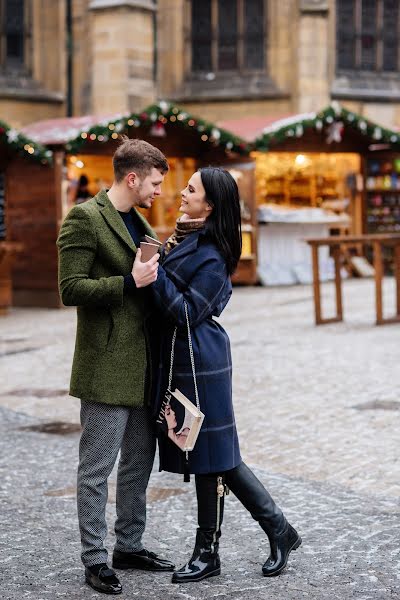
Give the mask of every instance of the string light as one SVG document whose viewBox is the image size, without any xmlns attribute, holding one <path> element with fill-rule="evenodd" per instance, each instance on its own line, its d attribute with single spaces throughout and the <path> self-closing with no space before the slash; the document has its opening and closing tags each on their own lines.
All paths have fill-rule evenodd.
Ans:
<svg viewBox="0 0 400 600">
<path fill-rule="evenodd" d="M 40 144 L 34 142 L 26 137 L 25 135 L 14 128 L 9 127 L 6 123 L 0 121 L 0 142 L 11 147 L 17 152 L 23 153 L 24 152 L 29 155 L 43 164 L 47 164 L 51 163 L 53 154 L 52 151 L 48 150 Z"/>
<path fill-rule="evenodd" d="M 148 107 L 140 113 L 131 115 L 108 123 L 104 121 L 94 126 L 88 131 L 82 132 L 78 138 L 68 140 L 66 147 L 68 151 L 77 153 L 80 147 L 88 138 L 92 141 L 107 142 L 110 137 L 114 140 L 119 137 L 118 133 L 129 127 L 146 127 L 153 124 L 151 131 L 154 136 L 156 131 L 159 138 L 168 134 L 162 126 L 170 122 L 184 129 L 195 128 L 203 142 L 209 142 L 216 146 L 220 146 L 223 150 L 248 155 L 251 147 L 245 141 L 222 129 L 218 128 L 213 124 L 191 116 L 187 112 L 167 103 L 160 103 Z M 161 126 L 156 130 L 157 122 Z"/>
<path fill-rule="evenodd" d="M 267 128 L 262 135 L 255 140 L 253 144 L 254 149 L 265 151 L 288 138 L 295 137 L 302 137 L 306 131 L 313 129 L 321 133 L 325 127 L 327 128 L 331 127 L 337 123 L 342 123 L 342 126 L 356 129 L 364 135 L 374 139 L 396 144 L 400 139 L 394 132 L 384 128 L 342 107 L 336 102 L 335 102 L 319 113 L 309 113 L 304 115 L 300 115 L 281 120 Z"/>
</svg>

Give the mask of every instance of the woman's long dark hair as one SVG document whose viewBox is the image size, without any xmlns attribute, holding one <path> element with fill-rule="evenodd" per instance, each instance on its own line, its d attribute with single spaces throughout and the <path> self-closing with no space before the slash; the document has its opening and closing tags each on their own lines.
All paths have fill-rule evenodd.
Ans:
<svg viewBox="0 0 400 600">
<path fill-rule="evenodd" d="M 213 209 L 206 221 L 206 228 L 210 237 L 218 248 L 226 262 L 228 273 L 231 275 L 235 271 L 241 255 L 242 248 L 240 203 L 238 187 L 234 179 L 229 172 L 221 168 L 215 167 L 205 167 L 199 169 L 206 196 L 206 201 L 211 205 Z"/>
</svg>

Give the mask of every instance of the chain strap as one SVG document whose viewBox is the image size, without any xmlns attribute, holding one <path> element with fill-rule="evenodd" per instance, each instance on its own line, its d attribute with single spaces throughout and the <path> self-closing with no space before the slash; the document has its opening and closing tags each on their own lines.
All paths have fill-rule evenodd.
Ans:
<svg viewBox="0 0 400 600">
<path fill-rule="evenodd" d="M 172 389 L 171 388 L 172 380 L 173 367 L 174 357 L 174 352 L 175 344 L 177 333 L 177 328 L 176 326 L 173 335 L 171 347 L 171 352 L 170 367 L 168 383 L 168 390 Z"/>
<path fill-rule="evenodd" d="M 192 341 L 188 313 L 187 303 L 184 302 L 185 313 L 186 319 L 189 350 L 190 355 L 193 378 L 195 394 L 196 404 L 197 407 L 200 411 L 200 405 L 197 384 L 194 358 Z M 168 383 L 168 389 L 171 390 L 174 357 L 175 345 L 177 334 L 177 327 L 175 327 L 172 340 L 171 349 L 171 356 L 169 376 Z"/>
</svg>

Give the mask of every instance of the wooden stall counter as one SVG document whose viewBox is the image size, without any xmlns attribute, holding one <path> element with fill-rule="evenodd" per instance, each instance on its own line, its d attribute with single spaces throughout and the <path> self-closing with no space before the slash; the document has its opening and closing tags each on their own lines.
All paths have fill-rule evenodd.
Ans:
<svg viewBox="0 0 400 600">
<path fill-rule="evenodd" d="M 12 302 L 12 280 L 11 273 L 12 267 L 16 254 L 23 250 L 23 244 L 12 242 L 0 241 L 0 315 L 5 313 Z"/>
<path fill-rule="evenodd" d="M 305 241 L 310 245 L 312 253 L 315 318 L 316 325 L 343 321 L 342 285 L 340 269 L 342 253 L 346 248 L 357 245 L 371 246 L 373 250 L 373 258 L 375 285 L 376 313 L 376 325 L 400 322 L 400 234 L 388 234 L 370 234 L 354 236 L 332 236 L 328 238 L 309 238 Z M 322 246 L 329 246 L 332 250 L 335 266 L 336 317 L 328 318 L 323 318 L 321 308 L 320 280 L 319 269 L 319 258 L 318 249 Z M 382 283 L 384 273 L 382 248 L 386 245 L 394 247 L 394 273 L 396 281 L 396 316 L 389 318 L 383 318 Z"/>
</svg>

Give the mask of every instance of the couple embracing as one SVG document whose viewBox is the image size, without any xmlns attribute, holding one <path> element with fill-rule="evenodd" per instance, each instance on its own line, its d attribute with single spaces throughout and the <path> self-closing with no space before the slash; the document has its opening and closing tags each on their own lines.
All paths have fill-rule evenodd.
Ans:
<svg viewBox="0 0 400 600">
<path fill-rule="evenodd" d="M 161 186 L 168 169 L 167 159 L 158 149 L 142 140 L 124 138 L 113 156 L 114 180 L 111 188 L 71 210 L 64 222 L 58 239 L 60 292 L 64 305 L 77 306 L 77 329 L 70 393 L 81 400 L 81 425 L 77 493 L 78 515 L 86 582 L 95 590 L 110 594 L 121 594 L 122 587 L 114 569 L 139 569 L 153 571 L 173 571 L 172 583 L 192 582 L 220 574 L 219 548 L 225 491 L 229 488 L 259 524 L 269 539 L 270 554 L 262 568 L 264 576 L 278 575 L 285 567 L 290 553 L 300 545 L 301 539 L 263 485 L 241 459 L 232 403 L 232 371 L 229 337 L 212 316 L 219 316 L 228 302 L 232 291 L 230 276 L 235 270 L 241 254 L 240 208 L 237 184 L 228 172 L 216 167 L 202 168 L 191 176 L 184 190 L 175 231 L 162 247 L 161 252 L 146 262 L 141 261 L 140 242 L 145 235 L 156 236 L 137 208 L 149 208 L 161 192 Z M 160 469 L 175 473 L 189 472 L 195 475 L 198 512 L 198 527 L 192 556 L 184 566 L 178 569 L 169 561 L 144 548 L 142 542 L 146 518 L 146 490 L 153 464 L 156 445 L 155 418 L 167 390 L 172 338 L 176 327 L 175 355 L 179 363 L 173 384 L 193 401 L 193 384 L 186 329 L 186 313 L 190 325 L 200 407 L 205 416 L 195 447 L 188 456 L 166 436 L 159 439 Z M 108 480 L 119 453 L 116 500 L 115 545 L 110 568 L 104 542 L 107 530 L 105 516 Z"/>
</svg>

